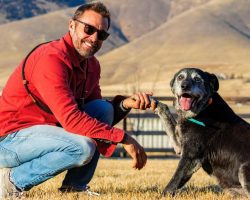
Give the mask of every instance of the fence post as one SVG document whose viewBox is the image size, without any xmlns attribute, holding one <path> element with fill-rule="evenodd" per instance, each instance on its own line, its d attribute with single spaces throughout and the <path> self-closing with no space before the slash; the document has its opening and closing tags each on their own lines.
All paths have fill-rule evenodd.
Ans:
<svg viewBox="0 0 250 200">
<path fill-rule="evenodd" d="M 123 120 L 123 129 L 126 133 L 127 131 L 127 115 Z M 119 156 L 125 158 L 127 156 L 127 152 L 123 149 L 122 149 L 119 154 L 121 155 Z"/>
</svg>

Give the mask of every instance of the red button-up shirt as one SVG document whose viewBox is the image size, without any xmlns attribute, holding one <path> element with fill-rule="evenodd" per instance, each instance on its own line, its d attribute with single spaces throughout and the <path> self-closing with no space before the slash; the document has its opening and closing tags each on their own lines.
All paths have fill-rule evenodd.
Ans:
<svg viewBox="0 0 250 200">
<path fill-rule="evenodd" d="M 91 138 L 97 138 L 111 141 L 117 143 L 121 141 L 124 135 L 124 131 L 120 129 L 109 126 L 91 117 L 84 112 L 80 111 L 77 104 L 77 100 L 82 98 L 83 92 L 85 93 L 85 103 L 95 99 L 102 99 L 99 83 L 100 75 L 100 65 L 96 58 L 92 57 L 81 65 L 79 55 L 75 50 L 69 32 L 65 36 L 60 39 L 40 46 L 30 55 L 26 63 L 25 70 L 25 74 L 26 78 L 29 82 L 29 88 L 33 95 L 39 98 L 43 103 L 49 107 L 53 114 L 49 114 L 38 107 L 32 100 L 25 89 L 22 80 L 22 61 L 10 77 L 3 91 L 0 101 L 0 136 L 2 136 L 31 126 L 40 124 L 55 125 L 58 123 L 66 130 L 73 133 L 90 137 Z M 109 144 L 97 142 L 98 151 L 106 156 L 111 156 L 115 148 L 115 144 Z M 88 70 L 86 70 L 86 63 L 88 63 Z"/>
</svg>

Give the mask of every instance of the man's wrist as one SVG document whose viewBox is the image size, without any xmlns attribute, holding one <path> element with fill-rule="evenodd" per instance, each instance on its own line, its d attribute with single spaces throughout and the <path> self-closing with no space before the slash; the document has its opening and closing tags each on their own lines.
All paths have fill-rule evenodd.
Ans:
<svg viewBox="0 0 250 200">
<path fill-rule="evenodd" d="M 124 101 L 123 99 L 120 103 L 120 107 L 123 111 L 127 112 L 125 111 L 130 111 L 132 109 L 130 108 L 125 107 L 123 103 Z"/>
</svg>

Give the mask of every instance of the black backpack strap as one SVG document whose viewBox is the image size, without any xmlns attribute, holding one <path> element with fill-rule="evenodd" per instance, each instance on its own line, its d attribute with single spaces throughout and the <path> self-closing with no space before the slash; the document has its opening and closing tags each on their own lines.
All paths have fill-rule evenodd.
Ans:
<svg viewBox="0 0 250 200">
<path fill-rule="evenodd" d="M 26 80 L 25 73 L 25 69 L 26 63 L 30 55 L 39 47 L 44 44 L 50 43 L 48 42 L 44 42 L 46 43 L 42 43 L 38 45 L 30 51 L 28 55 L 25 57 L 22 67 L 22 78 L 23 84 L 27 92 L 31 98 L 34 103 L 40 108 L 46 112 L 50 114 L 52 114 L 51 110 L 45 105 L 36 97 L 33 95 L 28 87 L 29 82 L 30 81 Z"/>
</svg>

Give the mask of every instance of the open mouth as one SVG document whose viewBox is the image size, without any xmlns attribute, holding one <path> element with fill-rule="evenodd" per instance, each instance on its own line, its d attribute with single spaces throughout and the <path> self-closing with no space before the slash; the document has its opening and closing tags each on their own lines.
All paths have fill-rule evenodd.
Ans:
<svg viewBox="0 0 250 200">
<path fill-rule="evenodd" d="M 83 43 L 86 49 L 91 50 L 94 48 L 93 44 L 90 43 L 86 41 L 83 42 Z"/>
<path fill-rule="evenodd" d="M 179 97 L 179 103 L 181 107 L 181 109 L 187 111 L 192 109 L 195 105 L 198 99 L 198 97 L 195 97 L 189 94 L 185 93 L 180 96 Z"/>
</svg>

